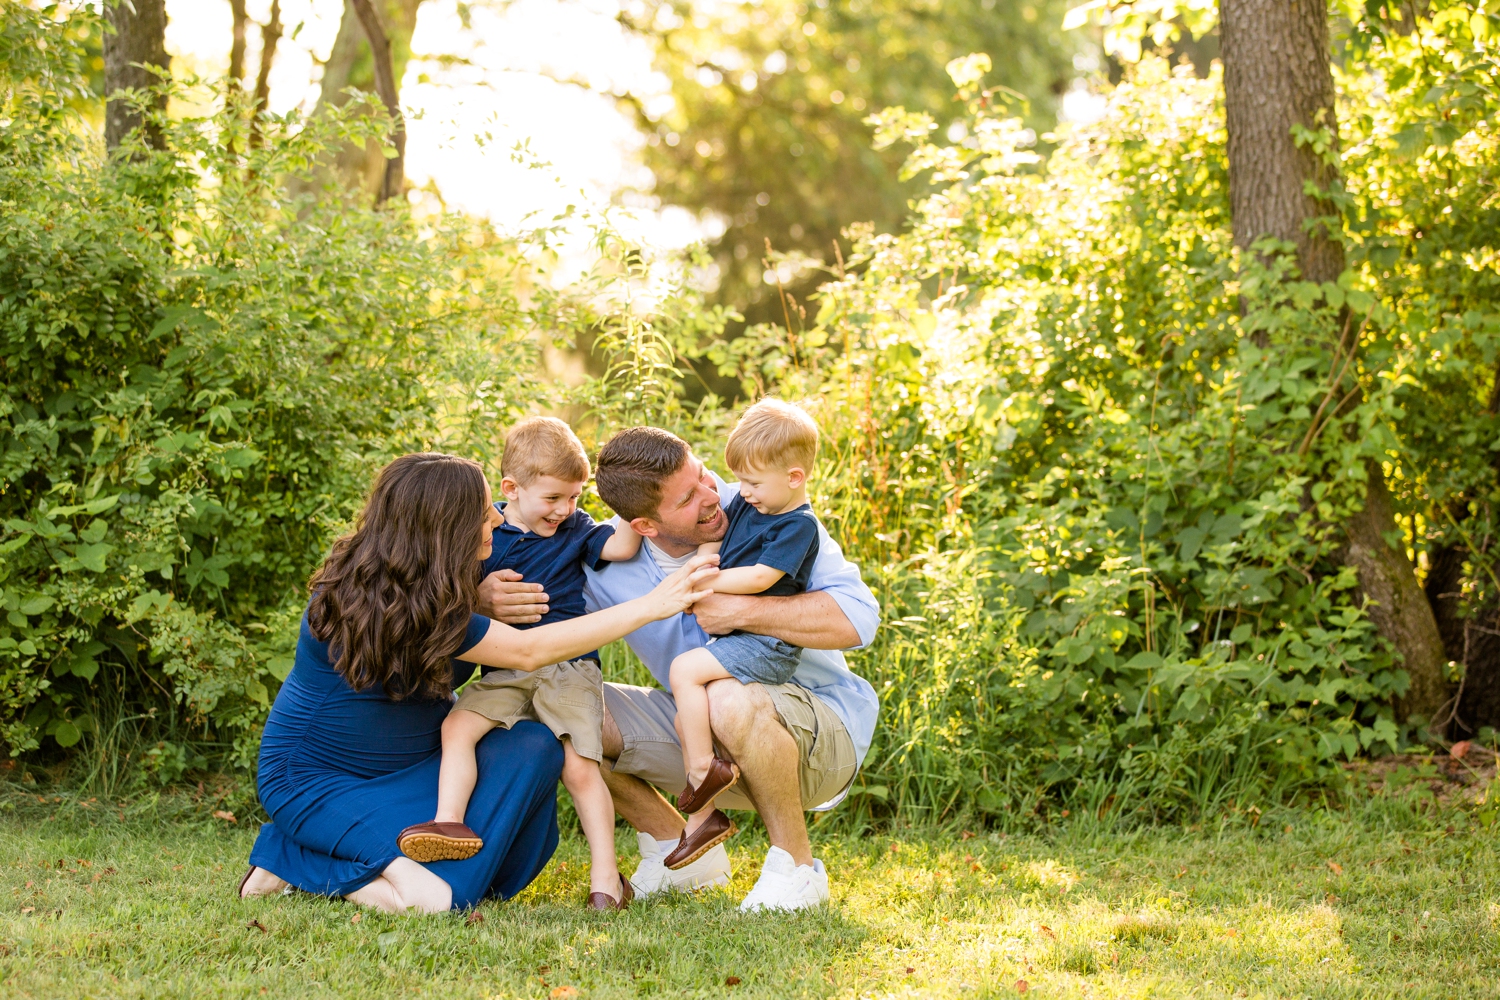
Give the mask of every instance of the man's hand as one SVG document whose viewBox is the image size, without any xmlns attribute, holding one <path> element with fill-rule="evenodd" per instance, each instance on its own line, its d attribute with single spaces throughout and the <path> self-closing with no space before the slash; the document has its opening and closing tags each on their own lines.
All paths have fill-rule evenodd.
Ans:
<svg viewBox="0 0 1500 1000">
<path fill-rule="evenodd" d="M 509 569 L 503 569 L 490 574 L 481 582 L 478 589 L 478 602 L 480 612 L 495 620 L 508 625 L 530 624 L 539 621 L 549 610 L 549 595 L 543 592 L 541 584 L 523 583 L 521 574 Z"/>
<path fill-rule="evenodd" d="M 846 649 L 859 645 L 859 634 L 832 596 L 823 591 L 811 591 L 796 595 L 769 597 L 754 595 L 713 594 L 697 602 L 692 610 L 700 626 L 711 635 L 727 634 L 737 629 L 774 637 L 797 646 L 816 649 Z"/>
</svg>

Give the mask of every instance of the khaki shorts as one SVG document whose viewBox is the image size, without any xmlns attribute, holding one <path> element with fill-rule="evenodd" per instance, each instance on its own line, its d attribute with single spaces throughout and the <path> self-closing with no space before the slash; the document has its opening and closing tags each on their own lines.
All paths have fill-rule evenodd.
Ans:
<svg viewBox="0 0 1500 1000">
<path fill-rule="evenodd" d="M 539 721 L 547 726 L 560 739 L 569 739 L 578 755 L 602 762 L 602 675 L 599 663 L 591 659 L 577 659 L 541 667 L 531 672 L 502 668 L 491 671 L 464 688 L 453 708 L 477 713 L 506 729 L 523 719 Z"/>
<path fill-rule="evenodd" d="M 622 738 L 623 751 L 611 770 L 636 776 L 673 797 L 683 790 L 687 782 L 680 743 L 674 724 L 677 708 L 670 692 L 660 689 L 608 683 L 603 686 L 605 704 Z M 796 741 L 800 754 L 799 781 L 804 809 L 815 809 L 831 802 L 848 787 L 857 770 L 854 746 L 846 729 L 832 709 L 812 692 L 794 683 L 764 686 L 783 725 Z M 728 809 L 754 809 L 739 785 L 721 794 L 716 804 Z"/>
</svg>

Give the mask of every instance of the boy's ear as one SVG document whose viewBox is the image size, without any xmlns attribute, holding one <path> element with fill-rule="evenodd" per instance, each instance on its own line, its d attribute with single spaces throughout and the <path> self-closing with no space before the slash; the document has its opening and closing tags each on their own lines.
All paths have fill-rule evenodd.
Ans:
<svg viewBox="0 0 1500 1000">
<path fill-rule="evenodd" d="M 502 478 L 500 485 L 501 493 L 508 501 L 517 501 L 520 485 L 516 480 L 507 476 Z"/>
<path fill-rule="evenodd" d="M 788 469 L 788 478 L 789 486 L 794 489 L 801 487 L 806 482 L 806 474 L 804 469 L 795 466 Z"/>
<path fill-rule="evenodd" d="M 658 530 L 656 525 L 651 519 L 643 517 L 638 517 L 628 522 L 631 528 L 637 533 L 646 538 L 655 538 L 658 534 Z"/>
</svg>

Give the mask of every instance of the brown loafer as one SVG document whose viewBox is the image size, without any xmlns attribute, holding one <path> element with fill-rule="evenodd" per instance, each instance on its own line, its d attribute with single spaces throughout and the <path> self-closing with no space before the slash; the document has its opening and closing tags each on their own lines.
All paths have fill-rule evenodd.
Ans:
<svg viewBox="0 0 1500 1000">
<path fill-rule="evenodd" d="M 711 805 L 717 796 L 735 784 L 740 773 L 737 765 L 714 756 L 704 779 L 696 789 L 689 785 L 678 798 L 677 806 L 680 811 L 689 815 L 699 812 Z"/>
<path fill-rule="evenodd" d="M 623 911 L 628 907 L 634 896 L 632 885 L 620 874 L 621 893 L 618 900 L 604 892 L 593 892 L 588 895 L 586 905 L 588 909 L 599 911 Z"/>
<path fill-rule="evenodd" d="M 738 831 L 733 821 L 722 811 L 715 809 L 701 825 L 690 834 L 685 833 L 678 846 L 663 859 L 664 867 L 674 870 L 681 868 L 695 861 L 713 847 L 723 842 Z"/>
<path fill-rule="evenodd" d="M 404 855 L 418 862 L 430 862 L 446 860 L 463 860 L 472 857 L 482 849 L 484 843 L 474 831 L 462 823 L 430 821 L 407 827 L 398 836 L 398 847 Z"/>
</svg>

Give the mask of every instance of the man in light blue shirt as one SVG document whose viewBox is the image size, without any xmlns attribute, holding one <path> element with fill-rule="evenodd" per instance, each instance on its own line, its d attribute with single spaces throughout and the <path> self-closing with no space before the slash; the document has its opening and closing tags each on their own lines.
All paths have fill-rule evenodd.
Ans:
<svg viewBox="0 0 1500 1000">
<path fill-rule="evenodd" d="M 695 612 L 646 625 L 625 639 L 662 687 L 605 684 L 605 773 L 618 811 L 639 833 L 642 862 L 630 881 L 640 894 L 728 883 L 730 866 L 722 844 L 685 868 L 669 871 L 660 863 L 682 835 L 684 820 L 656 789 L 675 792 L 687 785 L 667 673 L 680 652 L 705 645 L 711 636 L 738 629 L 779 638 L 804 650 L 792 683 L 772 687 L 721 680 L 709 687 L 710 717 L 716 743 L 741 769 L 740 782 L 717 800 L 726 808 L 754 808 L 761 816 L 772 844 L 758 881 L 742 908 L 795 909 L 827 902 L 827 873 L 812 855 L 803 810 L 831 809 L 844 797 L 871 743 L 879 705 L 871 684 L 849 671 L 840 650 L 869 644 L 879 623 L 879 604 L 820 525 L 819 552 L 806 593 L 782 597 L 713 595 L 696 605 Z M 732 488 L 705 468 L 681 439 L 655 428 L 633 428 L 616 435 L 601 452 L 596 475 L 600 497 L 647 539 L 634 559 L 589 572 L 585 594 L 590 612 L 638 597 L 695 554 L 699 543 L 722 540 Z M 545 613 L 545 595 L 496 573 L 481 584 L 481 606 L 502 621 L 524 621 L 526 611 Z"/>
</svg>

